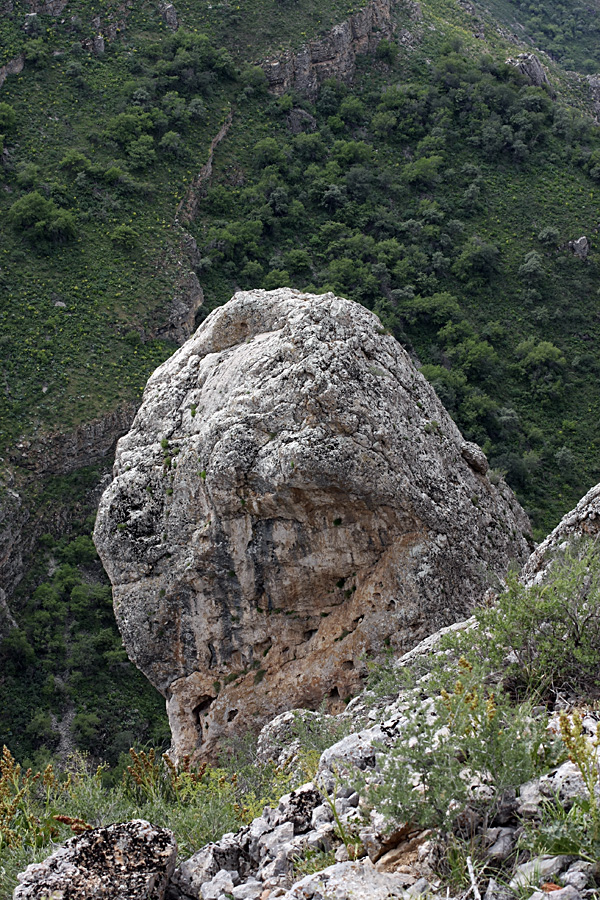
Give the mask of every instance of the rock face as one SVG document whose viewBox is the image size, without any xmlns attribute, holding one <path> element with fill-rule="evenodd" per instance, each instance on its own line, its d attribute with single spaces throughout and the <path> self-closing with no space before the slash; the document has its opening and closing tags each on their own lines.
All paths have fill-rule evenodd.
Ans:
<svg viewBox="0 0 600 900">
<path fill-rule="evenodd" d="M 594 112 L 596 116 L 600 115 L 600 75 L 596 74 L 585 76 L 589 90 L 589 94 L 591 98 Z"/>
<path fill-rule="evenodd" d="M 213 312 L 190 340 L 151 376 L 131 431 L 118 443 L 113 482 L 100 502 L 94 541 L 113 584 L 115 610 L 128 654 L 166 698 L 176 755 L 211 756 L 222 737 L 254 728 L 287 708 L 318 706 L 325 697 L 333 712 L 361 685 L 362 654 L 389 644 L 403 652 L 442 626 L 462 618 L 490 582 L 504 573 L 511 559 L 526 559 L 528 520 L 507 486 L 493 487 L 486 476 L 483 453 L 465 442 L 431 388 L 393 337 L 383 334 L 378 318 L 359 305 L 330 294 L 317 296 L 284 290 L 239 292 L 229 303 Z"/>
<path fill-rule="evenodd" d="M 29 0 L 29 5 L 32 12 L 56 16 L 60 15 L 68 4 L 69 0 Z"/>
<path fill-rule="evenodd" d="M 57 474 L 67 474 L 79 468 L 94 464 L 111 453 L 118 438 L 124 434 L 130 426 L 135 414 L 135 405 L 128 403 L 105 415 L 79 426 L 69 433 L 42 434 L 33 439 L 25 439 L 17 443 L 12 455 L 13 462 L 40 475 Z"/>
<path fill-rule="evenodd" d="M 68 898 L 72 900 L 116 900 L 163 900 L 167 886 L 175 867 L 177 846 L 171 832 L 151 825 L 143 820 L 135 820 L 130 822 L 92 830 L 67 842 L 42 863 L 30 865 L 19 877 L 20 884 L 15 890 L 12 900 L 47 900 L 51 898 Z"/>
<path fill-rule="evenodd" d="M 507 59 L 506 63 L 515 67 L 535 86 L 541 86 L 545 84 L 550 84 L 546 72 L 539 59 L 535 54 L 529 53 L 521 53 L 518 57 Z"/>
<path fill-rule="evenodd" d="M 573 510 L 566 514 L 558 525 L 542 543 L 533 552 L 523 569 L 521 575 L 521 580 L 527 585 L 542 581 L 552 558 L 565 543 L 573 544 L 580 538 L 596 538 L 600 533 L 600 483 L 591 489 L 581 500 Z"/>
<path fill-rule="evenodd" d="M 585 235 L 577 239 L 569 242 L 569 247 L 575 256 L 581 259 L 587 259 L 591 248 L 591 244 Z"/>
<path fill-rule="evenodd" d="M 195 272 L 191 271 L 181 273 L 177 281 L 169 312 L 168 322 L 162 327 L 158 329 L 157 336 L 172 340 L 181 346 L 194 332 L 195 316 L 204 300 L 203 291 Z"/>
<path fill-rule="evenodd" d="M 162 17 L 166 25 L 173 31 L 177 30 L 178 26 L 178 19 L 176 9 L 172 3 L 163 3 L 160 8 Z"/>
<path fill-rule="evenodd" d="M 19 74 L 24 69 L 25 57 L 21 55 L 11 60 L 3 66 L 0 67 L 0 87 L 2 87 L 8 75 Z"/>
<path fill-rule="evenodd" d="M 391 0 L 372 0 L 369 4 L 342 23 L 336 26 L 322 39 L 310 41 L 300 52 L 294 54 L 290 51 L 267 60 L 263 64 L 271 92 L 279 96 L 291 90 L 309 97 L 315 97 L 324 78 L 335 77 L 345 82 L 350 82 L 354 74 L 356 57 L 374 51 L 381 40 L 390 38 L 395 28 L 391 20 Z"/>
</svg>

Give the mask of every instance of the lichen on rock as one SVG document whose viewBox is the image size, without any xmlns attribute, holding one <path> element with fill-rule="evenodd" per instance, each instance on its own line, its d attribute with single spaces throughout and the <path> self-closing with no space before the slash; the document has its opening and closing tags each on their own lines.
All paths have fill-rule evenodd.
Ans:
<svg viewBox="0 0 600 900">
<path fill-rule="evenodd" d="M 433 390 L 392 336 L 385 334 L 376 316 L 356 303 L 328 294 L 317 296 L 288 289 L 242 292 L 211 314 L 196 332 L 150 379 L 132 429 L 118 444 L 113 484 L 104 492 L 94 538 L 113 585 L 116 614 L 129 655 L 167 699 L 175 755 L 215 756 L 221 738 L 255 728 L 288 708 L 317 707 L 324 699 L 333 713 L 361 687 L 365 652 L 381 651 L 386 644 L 403 652 L 439 628 L 465 616 L 490 583 L 505 573 L 510 561 L 527 558 L 529 521 L 505 483 L 495 486 L 487 479 L 484 454 L 465 442 Z"/>
<path fill-rule="evenodd" d="M 143 820 L 135 820 L 128 822 L 94 829 L 69 840 L 43 862 L 30 865 L 19 877 L 20 884 L 14 891 L 13 900 L 89 900 L 93 897 L 97 900 L 163 900 L 167 886 L 175 868 L 177 845 L 171 832 L 166 829 L 156 827 Z"/>
</svg>

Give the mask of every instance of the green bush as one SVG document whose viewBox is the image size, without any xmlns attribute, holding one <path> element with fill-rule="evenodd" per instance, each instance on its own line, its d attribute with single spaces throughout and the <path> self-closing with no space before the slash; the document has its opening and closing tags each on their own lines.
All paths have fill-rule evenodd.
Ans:
<svg viewBox="0 0 600 900">
<path fill-rule="evenodd" d="M 25 233 L 32 239 L 48 239 L 54 242 L 61 242 L 75 238 L 77 231 L 74 217 L 71 212 L 57 207 L 54 202 L 43 197 L 37 190 L 22 197 L 13 203 L 8 212 L 8 219 L 15 228 Z"/>
<path fill-rule="evenodd" d="M 398 48 L 397 44 L 384 38 L 378 43 L 376 51 L 376 57 L 391 65 L 394 63 L 398 55 Z"/>
<path fill-rule="evenodd" d="M 115 228 L 111 234 L 111 240 L 114 245 L 129 251 L 133 250 L 138 246 L 139 240 L 139 232 L 134 228 L 125 224 L 121 224 Z"/>
<path fill-rule="evenodd" d="M 146 168 L 154 163 L 156 159 L 156 152 L 154 148 L 154 140 L 152 136 L 147 134 L 143 134 L 137 139 L 130 142 L 127 148 L 127 153 L 133 167 L 141 169 Z"/>
<path fill-rule="evenodd" d="M 0 133 L 9 133 L 16 129 L 16 113 L 12 106 L 4 102 L 0 102 Z"/>
<path fill-rule="evenodd" d="M 370 801 L 391 820 L 451 830 L 467 806 L 475 810 L 486 810 L 493 817 L 493 807 L 508 787 L 515 787 L 531 778 L 551 751 L 549 738 L 543 721 L 534 717 L 529 706 L 513 707 L 508 696 L 498 689 L 492 690 L 484 683 L 482 670 L 461 657 L 456 666 L 453 684 L 448 680 L 454 676 L 449 669 L 441 679 L 442 687 L 437 694 L 427 686 L 428 697 L 423 701 L 421 693 L 417 691 L 406 714 L 408 721 L 395 747 L 382 761 L 383 775 L 381 783 L 370 787 Z"/>
<path fill-rule="evenodd" d="M 557 692 L 565 691 L 576 696 L 598 696 L 600 692 L 600 555 L 597 543 L 589 541 L 560 553 L 549 561 L 543 583 L 524 587 L 514 574 L 508 577 L 506 591 L 502 593 L 494 606 L 476 613 L 480 629 L 468 638 L 476 652 L 484 653 L 490 658 L 490 666 L 502 667 L 504 680 L 516 697 L 552 700 Z"/>
</svg>

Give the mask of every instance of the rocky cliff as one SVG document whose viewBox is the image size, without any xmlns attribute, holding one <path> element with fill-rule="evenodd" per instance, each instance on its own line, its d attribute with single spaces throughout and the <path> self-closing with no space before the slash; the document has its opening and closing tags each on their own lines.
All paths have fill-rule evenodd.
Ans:
<svg viewBox="0 0 600 900">
<path fill-rule="evenodd" d="M 354 74 L 356 57 L 374 51 L 382 39 L 389 39 L 395 30 L 391 14 L 392 0 L 373 0 L 363 8 L 359 10 L 342 23 L 336 26 L 323 38 L 308 42 L 298 53 L 287 51 L 265 61 L 263 67 L 269 83 L 269 89 L 277 96 L 292 90 L 309 97 L 315 97 L 320 84 L 325 78 L 334 77 L 348 83 Z M 410 11 L 415 17 L 419 15 L 418 4 L 410 4 Z"/>
<path fill-rule="evenodd" d="M 238 293 L 228 304 L 212 313 L 189 341 L 151 376 L 130 433 L 118 443 L 113 483 L 100 501 L 95 542 L 113 585 L 115 610 L 129 655 L 167 699 L 175 752 L 211 755 L 222 737 L 246 731 L 289 707 L 318 705 L 325 697 L 333 710 L 360 687 L 364 652 L 390 645 L 404 651 L 438 628 L 463 616 L 491 581 L 504 573 L 510 561 L 526 559 L 528 521 L 508 487 L 490 483 L 484 453 L 465 442 L 433 391 L 392 336 L 384 333 L 376 316 L 356 304 L 329 294 L 317 296 L 281 289 Z"/>
<path fill-rule="evenodd" d="M 49 434 L 42 434 L 33 439 L 24 439 L 16 444 L 11 460 L 26 469 L 33 470 L 37 475 L 66 474 L 86 466 L 92 465 L 111 454 L 114 449 L 117 439 L 127 431 L 135 414 L 135 404 L 125 404 L 112 412 L 79 426 L 67 433 L 58 432 Z"/>
</svg>

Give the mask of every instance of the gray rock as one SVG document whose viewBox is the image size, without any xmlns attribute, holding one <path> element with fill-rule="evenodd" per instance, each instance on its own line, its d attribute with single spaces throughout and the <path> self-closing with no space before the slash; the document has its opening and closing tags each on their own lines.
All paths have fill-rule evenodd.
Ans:
<svg viewBox="0 0 600 900">
<path fill-rule="evenodd" d="M 275 822 L 280 823 L 291 823 L 293 827 L 293 834 L 297 835 L 305 833 L 310 829 L 313 812 L 322 802 L 322 796 L 313 783 L 308 783 L 282 797 L 279 802 L 276 813 Z"/>
<path fill-rule="evenodd" d="M 182 863 L 175 872 L 172 879 L 173 893 L 198 898 L 201 887 L 212 879 L 220 870 L 239 871 L 242 852 L 239 842 L 225 837 L 217 843 L 208 844 Z"/>
<path fill-rule="evenodd" d="M 409 897 L 417 897 L 425 894 L 430 891 L 431 887 L 430 883 L 428 882 L 426 878 L 419 878 L 414 884 L 407 888 L 406 893 Z"/>
<path fill-rule="evenodd" d="M 591 247 L 590 242 L 586 236 L 581 236 L 580 238 L 569 242 L 569 246 L 575 256 L 581 259 L 585 259 L 588 257 Z"/>
<path fill-rule="evenodd" d="M 526 558 L 528 520 L 506 485 L 495 486 L 462 458 L 463 439 L 431 388 L 392 336 L 382 334 L 379 320 L 362 306 L 329 294 L 314 296 L 287 289 L 242 292 L 209 316 L 191 339 L 152 375 L 131 431 L 118 445 L 113 482 L 104 495 L 98 511 L 95 540 L 113 586 L 115 610 L 128 653 L 157 688 L 167 696 L 175 757 L 188 752 L 211 759 L 223 738 L 244 732 L 290 708 L 318 705 L 325 697 L 333 710 L 361 686 L 363 669 L 359 659 L 365 651 L 382 649 L 387 636 L 400 652 L 465 614 L 479 600 L 491 575 L 503 576 L 511 560 Z"/>
<path fill-rule="evenodd" d="M 286 822 L 260 837 L 258 844 L 261 856 L 275 857 L 281 846 L 292 839 L 294 835 L 294 828 L 292 822 Z"/>
<path fill-rule="evenodd" d="M 506 63 L 515 67 L 535 86 L 541 86 L 549 83 L 546 72 L 539 59 L 534 53 L 524 53 L 515 58 L 506 59 Z"/>
<path fill-rule="evenodd" d="M 288 116 L 287 122 L 291 132 L 295 135 L 307 131 L 312 132 L 316 130 L 317 124 L 317 120 L 308 112 L 298 107 L 291 110 Z"/>
<path fill-rule="evenodd" d="M 291 870 L 291 856 L 288 856 L 284 849 L 281 849 L 272 861 L 262 866 L 260 874 L 264 882 L 273 881 L 277 881 L 284 876 L 288 875 Z"/>
<path fill-rule="evenodd" d="M 319 760 L 317 779 L 325 770 L 331 773 L 339 773 L 351 771 L 353 768 L 362 770 L 373 767 L 375 763 L 376 752 L 374 744 L 385 741 L 386 736 L 379 725 L 348 735 L 324 751 Z"/>
<path fill-rule="evenodd" d="M 336 835 L 335 826 L 331 823 L 325 823 L 318 826 L 306 836 L 306 845 L 309 849 L 327 852 L 340 842 Z"/>
<path fill-rule="evenodd" d="M 515 900 L 515 893 L 503 885 L 497 883 L 494 878 L 490 878 L 483 900 Z"/>
<path fill-rule="evenodd" d="M 171 340 L 180 345 L 184 344 L 194 331 L 195 319 L 196 314 L 204 302 L 204 294 L 198 278 L 195 272 L 189 269 L 189 263 L 184 257 L 182 269 L 177 273 L 174 289 L 169 308 L 167 321 L 156 332 L 157 337 Z"/>
<path fill-rule="evenodd" d="M 566 808 L 570 807 L 575 799 L 589 797 L 588 792 L 578 767 L 568 760 L 559 767 L 555 771 L 543 776 L 539 780 L 541 792 L 547 797 L 552 798 L 556 797 Z M 600 798 L 600 785 L 597 785 L 597 793 Z"/>
<path fill-rule="evenodd" d="M 577 889 L 570 885 L 562 889 L 550 892 L 551 900 L 582 900 L 581 895 Z M 530 896 L 529 900 L 548 900 L 549 894 L 542 891 L 536 891 Z"/>
<path fill-rule="evenodd" d="M 519 799 L 517 809 L 518 814 L 524 818 L 533 818 L 538 816 L 543 797 L 540 787 L 540 779 L 538 778 L 521 785 L 519 792 Z"/>
<path fill-rule="evenodd" d="M 392 36 L 394 29 L 391 13 L 391 0 L 372 0 L 345 21 L 336 25 L 325 37 L 308 42 L 300 51 L 295 54 L 289 51 L 269 59 L 262 64 L 272 93 L 281 95 L 291 90 L 312 98 L 316 96 L 319 86 L 325 78 L 334 77 L 345 82 L 351 81 L 354 74 L 357 56 L 373 52 L 381 40 Z M 405 7 L 416 17 L 418 8 L 417 4 Z"/>
<path fill-rule="evenodd" d="M 92 47 L 94 55 L 99 56 L 103 56 L 105 51 L 105 43 L 103 35 L 99 34 L 93 37 L 92 42 Z"/>
<path fill-rule="evenodd" d="M 263 892 L 263 883 L 254 879 L 249 879 L 245 883 L 233 888 L 231 892 L 234 900 L 258 900 Z"/>
<path fill-rule="evenodd" d="M 176 9 L 172 3 L 163 3 L 161 6 L 161 12 L 164 22 L 171 30 L 176 31 L 178 27 L 178 19 Z"/>
<path fill-rule="evenodd" d="M 329 722 L 334 723 L 334 718 L 318 711 L 301 709 L 287 711 L 276 717 L 262 728 L 258 738 L 256 755 L 259 762 L 264 763 L 271 761 L 279 765 L 289 765 L 291 760 L 295 758 L 302 747 L 300 739 L 297 735 L 298 729 L 302 729 L 304 733 L 310 733 L 312 729 L 319 730 Z"/>
<path fill-rule="evenodd" d="M 311 822 L 312 829 L 316 829 L 323 824 L 327 824 L 333 821 L 334 816 L 330 806 L 326 804 L 322 804 L 315 808 L 312 815 Z"/>
<path fill-rule="evenodd" d="M 582 860 L 578 860 L 568 867 L 567 873 L 562 876 L 562 880 L 565 885 L 571 885 L 581 891 L 593 881 L 594 875 L 598 870 L 594 863 Z"/>
<path fill-rule="evenodd" d="M 577 872 L 569 872 L 562 877 L 566 887 L 568 885 L 569 885 L 580 891 L 586 888 L 589 882 L 589 876 L 584 872 L 579 871 Z"/>
<path fill-rule="evenodd" d="M 136 409 L 134 404 L 128 403 L 108 413 L 78 426 L 70 432 L 62 433 L 40 434 L 35 440 L 23 439 L 16 443 L 11 453 L 11 458 L 17 465 L 33 472 L 37 475 L 58 474 L 68 474 L 82 467 L 92 465 L 112 455 L 118 438 L 127 432 L 133 421 Z"/>
<path fill-rule="evenodd" d="M 600 483 L 591 489 L 582 499 L 575 508 L 565 515 L 559 524 L 531 555 L 524 567 L 521 574 L 521 580 L 526 584 L 541 583 L 547 570 L 552 563 L 553 558 L 562 546 L 567 542 L 575 542 L 582 537 L 588 537 L 592 538 L 600 532 Z"/>
<path fill-rule="evenodd" d="M 509 886 L 511 890 L 516 890 L 519 888 L 537 884 L 559 874 L 567 868 L 573 858 L 565 855 L 553 856 L 544 855 L 535 858 L 517 867 L 511 880 Z"/>
<path fill-rule="evenodd" d="M 203 884 L 200 889 L 200 895 L 203 900 L 218 900 L 222 894 L 231 893 L 235 886 L 239 884 L 240 880 L 239 874 L 235 871 L 220 870 L 210 881 Z"/>
<path fill-rule="evenodd" d="M 489 471 L 489 463 L 483 451 L 475 444 L 471 442 L 464 442 L 461 448 L 461 454 L 474 471 L 484 475 Z"/>
<path fill-rule="evenodd" d="M 402 885 L 403 881 L 402 877 L 391 873 L 379 873 L 368 858 L 360 861 L 339 863 L 327 868 L 316 874 L 307 876 L 298 882 L 284 894 L 282 900 L 321 900 L 325 897 L 338 898 L 352 898 L 352 900 L 394 900 L 405 896 Z"/>
<path fill-rule="evenodd" d="M 175 866 L 177 846 L 171 831 L 153 826 L 141 819 L 95 829 L 69 840 L 42 863 L 31 865 L 18 876 L 20 884 L 14 891 L 13 900 L 45 900 L 49 897 L 69 896 L 69 900 L 88 900 L 92 897 L 101 900 L 163 900 L 166 888 Z"/>
<path fill-rule="evenodd" d="M 509 857 L 513 850 L 516 842 L 515 835 L 516 828 L 497 828 L 495 829 L 489 829 L 486 833 L 486 839 L 490 842 L 490 846 L 485 852 L 486 858 L 498 861 L 503 861 Z"/>
<path fill-rule="evenodd" d="M 7 77 L 12 74 L 20 74 L 24 68 L 25 58 L 23 54 L 10 60 L 4 65 L 0 67 L 0 87 L 2 87 Z"/>
</svg>

